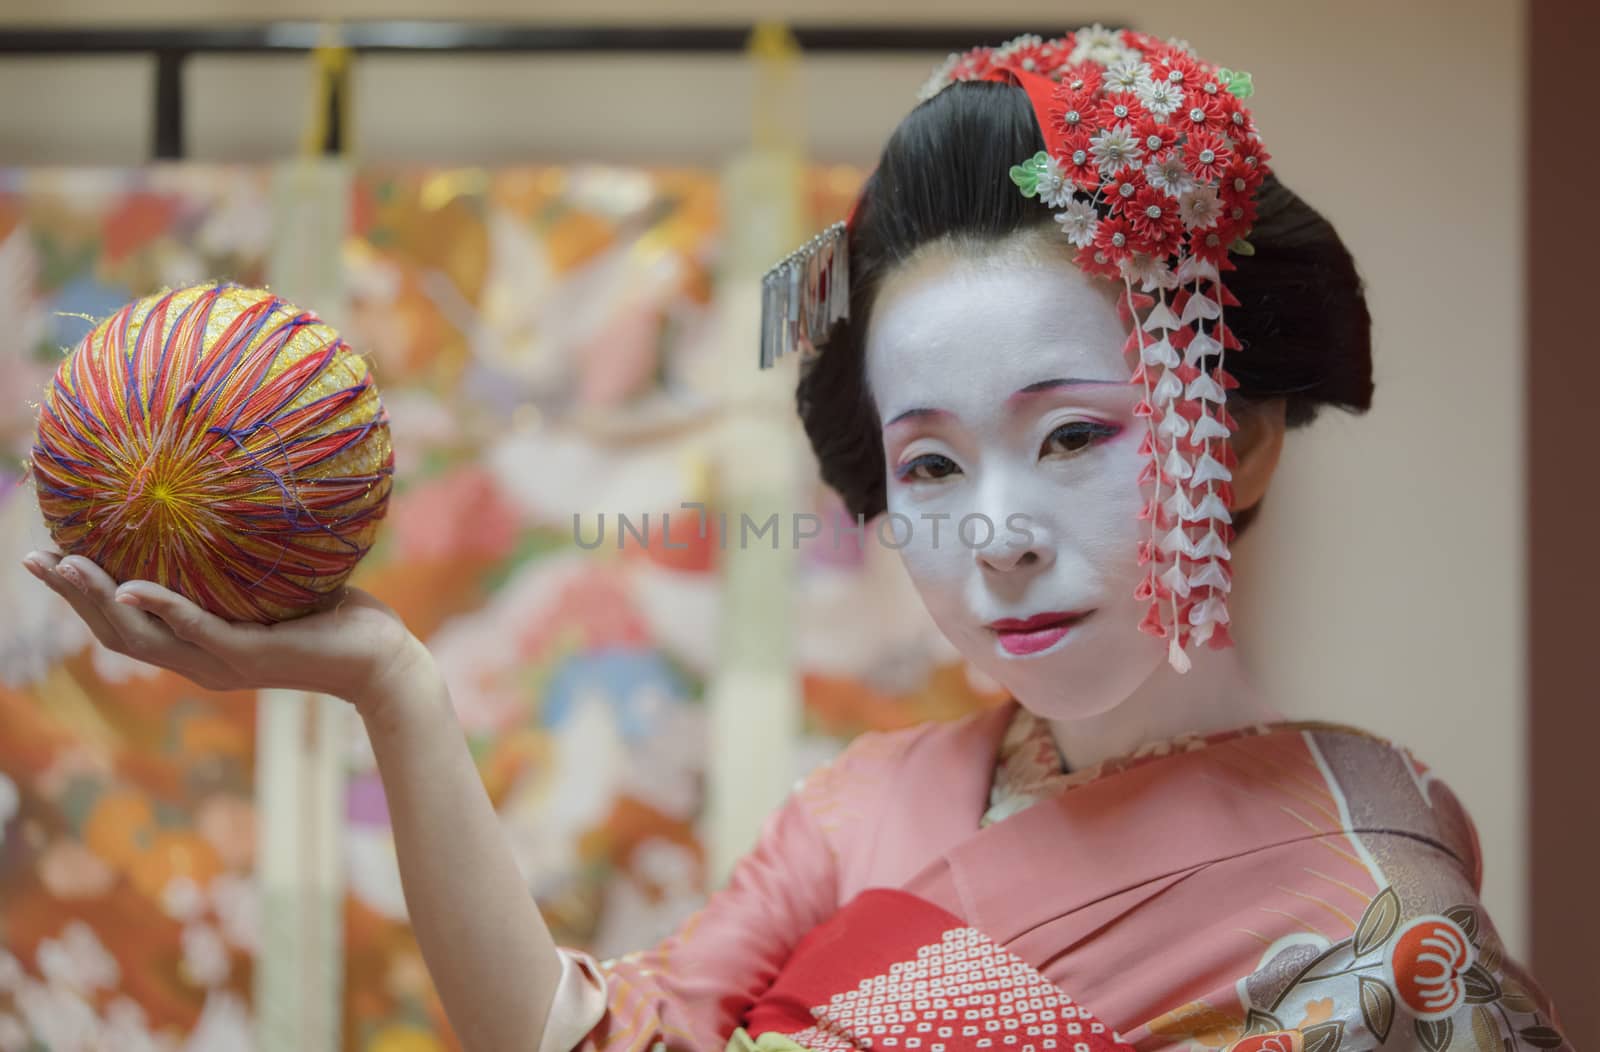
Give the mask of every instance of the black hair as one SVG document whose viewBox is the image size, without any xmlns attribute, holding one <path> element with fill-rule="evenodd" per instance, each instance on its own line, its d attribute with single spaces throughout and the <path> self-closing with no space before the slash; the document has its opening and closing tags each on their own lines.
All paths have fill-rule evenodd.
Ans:
<svg viewBox="0 0 1600 1052">
<path fill-rule="evenodd" d="M 913 110 L 894 131 L 864 189 L 849 241 L 850 317 L 833 328 L 822 353 L 804 362 L 797 390 L 798 409 L 826 483 L 839 493 L 852 513 L 873 517 L 885 508 L 885 468 L 880 427 L 865 379 L 865 339 L 877 294 L 890 273 L 929 243 L 984 244 L 1054 223 L 1050 209 L 1023 196 L 1009 178 L 1009 167 L 1045 148 L 1031 104 L 1022 89 L 1003 83 L 967 82 L 952 85 Z M 1246 351 L 1228 357 L 1228 369 L 1240 381 L 1229 407 L 1282 398 L 1289 427 L 1307 425 L 1325 405 L 1360 413 L 1370 407 L 1372 394 L 1370 318 L 1354 260 L 1328 221 L 1271 175 L 1257 191 L 1258 217 L 1249 238 L 1255 254 L 1233 256 L 1237 270 L 1224 278 L 1242 306 L 1229 314 L 1229 325 Z"/>
</svg>

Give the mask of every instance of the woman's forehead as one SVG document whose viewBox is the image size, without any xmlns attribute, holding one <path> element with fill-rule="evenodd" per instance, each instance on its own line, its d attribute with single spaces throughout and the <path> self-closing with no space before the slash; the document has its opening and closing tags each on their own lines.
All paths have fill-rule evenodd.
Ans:
<svg viewBox="0 0 1600 1052">
<path fill-rule="evenodd" d="M 1132 372 L 1122 350 L 1126 335 L 1107 282 L 1087 275 L 1060 254 L 1001 250 L 976 256 L 947 251 L 923 255 L 890 276 L 876 302 L 867 340 L 867 375 L 881 412 L 905 402 L 939 405 L 981 392 L 987 398 L 1048 379 L 1126 380 Z"/>
</svg>

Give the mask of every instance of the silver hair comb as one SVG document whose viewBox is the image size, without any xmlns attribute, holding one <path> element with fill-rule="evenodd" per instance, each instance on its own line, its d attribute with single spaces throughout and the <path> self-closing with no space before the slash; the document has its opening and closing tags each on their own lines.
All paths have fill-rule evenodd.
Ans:
<svg viewBox="0 0 1600 1052">
<path fill-rule="evenodd" d="M 802 349 L 814 350 L 826 337 L 833 324 L 849 317 L 848 241 L 846 224 L 842 222 L 832 225 L 767 272 L 762 283 L 762 320 L 760 368 L 769 369 L 784 355 Z"/>
</svg>

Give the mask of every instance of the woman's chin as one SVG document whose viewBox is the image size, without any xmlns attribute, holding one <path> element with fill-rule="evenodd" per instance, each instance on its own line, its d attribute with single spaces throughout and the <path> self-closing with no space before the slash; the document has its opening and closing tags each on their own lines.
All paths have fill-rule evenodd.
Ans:
<svg viewBox="0 0 1600 1052">
<path fill-rule="evenodd" d="M 974 664 L 1033 714 L 1047 719 L 1069 721 L 1100 716 L 1127 701 L 1165 662 L 1165 649 L 1158 641 L 1137 632 L 1103 639 L 1103 634 L 1086 631 L 1070 632 L 1029 654 L 1010 653 L 996 640 L 989 640 L 986 650 Z"/>
</svg>

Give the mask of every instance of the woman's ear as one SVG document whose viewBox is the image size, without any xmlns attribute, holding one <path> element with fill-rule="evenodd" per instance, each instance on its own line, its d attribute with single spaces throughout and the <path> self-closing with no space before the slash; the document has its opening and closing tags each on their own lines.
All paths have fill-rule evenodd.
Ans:
<svg viewBox="0 0 1600 1052">
<path fill-rule="evenodd" d="M 1286 403 L 1282 398 L 1253 404 L 1235 415 L 1239 427 L 1232 440 L 1238 462 L 1233 471 L 1233 510 L 1242 511 L 1255 507 L 1264 497 L 1279 460 L 1286 430 Z"/>
</svg>

